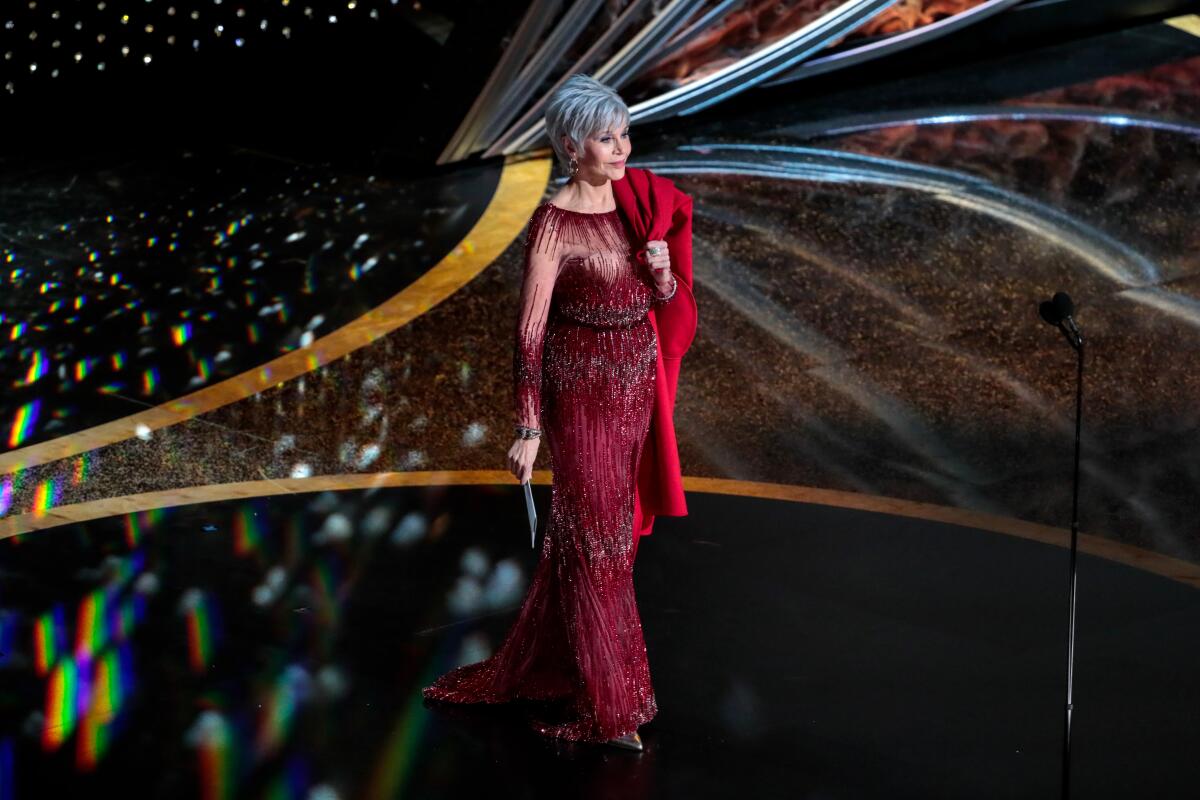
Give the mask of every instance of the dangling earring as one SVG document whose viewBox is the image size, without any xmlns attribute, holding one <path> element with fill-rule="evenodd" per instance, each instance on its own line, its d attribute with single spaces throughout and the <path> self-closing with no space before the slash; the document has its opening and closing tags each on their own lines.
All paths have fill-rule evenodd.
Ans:
<svg viewBox="0 0 1200 800">
<path fill-rule="evenodd" d="M 573 155 L 570 162 L 570 174 L 572 178 L 577 174 L 578 170 L 578 164 L 576 159 Z"/>
</svg>

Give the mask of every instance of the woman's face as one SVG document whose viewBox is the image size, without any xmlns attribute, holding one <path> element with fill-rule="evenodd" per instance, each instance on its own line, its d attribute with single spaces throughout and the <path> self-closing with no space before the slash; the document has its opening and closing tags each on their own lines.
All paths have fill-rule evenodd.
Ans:
<svg viewBox="0 0 1200 800">
<path fill-rule="evenodd" d="M 631 151 L 631 142 L 629 132 L 629 122 L 627 119 L 609 129 L 594 133 L 585 139 L 583 151 L 579 153 L 568 139 L 567 150 L 576 156 L 579 169 L 576 177 L 596 183 L 606 180 L 620 180 L 624 175 L 626 161 Z"/>
</svg>

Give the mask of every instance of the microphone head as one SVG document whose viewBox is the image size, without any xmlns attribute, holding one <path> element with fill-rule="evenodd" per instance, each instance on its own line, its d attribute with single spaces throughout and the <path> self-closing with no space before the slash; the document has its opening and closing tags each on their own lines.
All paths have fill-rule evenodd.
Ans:
<svg viewBox="0 0 1200 800">
<path fill-rule="evenodd" d="M 1052 300 L 1047 300 L 1040 303 L 1039 308 L 1039 314 L 1042 320 L 1048 324 L 1054 326 L 1061 324 L 1062 318 L 1059 314 Z"/>
<path fill-rule="evenodd" d="M 1060 320 L 1073 317 L 1075 308 L 1069 295 L 1064 292 L 1058 292 L 1052 298 L 1052 302 Z"/>
</svg>

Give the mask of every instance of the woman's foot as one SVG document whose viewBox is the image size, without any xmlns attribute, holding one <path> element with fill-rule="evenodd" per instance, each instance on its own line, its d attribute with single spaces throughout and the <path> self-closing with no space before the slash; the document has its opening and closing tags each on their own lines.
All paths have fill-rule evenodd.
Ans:
<svg viewBox="0 0 1200 800">
<path fill-rule="evenodd" d="M 637 751 L 643 751 L 643 744 L 637 732 L 635 732 L 611 739 L 607 743 L 614 746 Z"/>
</svg>

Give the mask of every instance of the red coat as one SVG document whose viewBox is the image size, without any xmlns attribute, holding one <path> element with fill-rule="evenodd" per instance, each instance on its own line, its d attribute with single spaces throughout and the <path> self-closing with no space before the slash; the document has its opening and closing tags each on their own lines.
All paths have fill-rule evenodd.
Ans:
<svg viewBox="0 0 1200 800">
<path fill-rule="evenodd" d="M 634 537 L 635 553 L 638 537 L 650 534 L 655 516 L 685 516 L 687 512 L 673 420 L 673 413 L 681 360 L 693 341 L 697 327 L 697 308 L 692 289 L 692 199 L 676 187 L 672 181 L 644 169 L 627 167 L 623 178 L 612 183 L 617 206 L 634 235 L 633 250 L 642 249 L 647 241 L 660 239 L 667 241 L 672 270 L 677 280 L 676 294 L 670 301 L 652 307 L 649 316 L 658 338 L 654 407 L 648 436 L 639 467 L 635 496 Z"/>
</svg>

